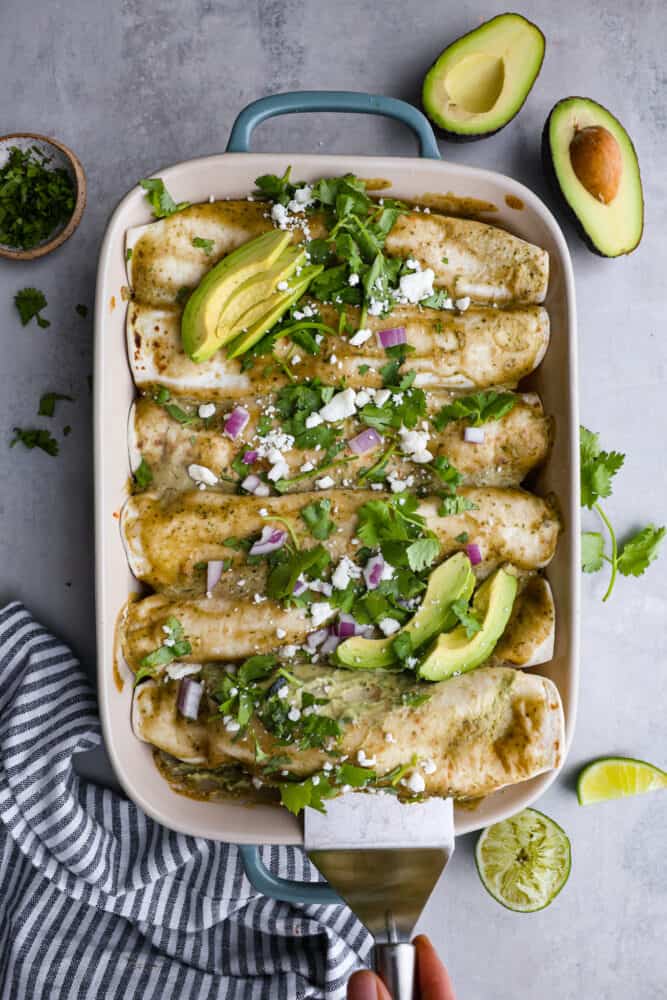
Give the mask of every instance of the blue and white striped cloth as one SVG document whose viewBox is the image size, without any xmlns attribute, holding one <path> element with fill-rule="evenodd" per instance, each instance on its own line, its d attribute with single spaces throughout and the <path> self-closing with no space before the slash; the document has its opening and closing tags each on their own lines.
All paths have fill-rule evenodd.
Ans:
<svg viewBox="0 0 667 1000">
<path fill-rule="evenodd" d="M 103 998 L 263 1000 L 299 1000 L 303 998 L 343 998 L 348 977 L 370 952 L 369 933 L 344 906 L 290 906 L 259 895 L 247 881 L 236 847 L 179 835 L 158 825 L 122 796 L 79 779 L 73 768 L 72 755 L 100 745 L 101 735 L 94 695 L 72 652 L 36 623 L 21 605 L 13 602 L 0 612 L 0 995 L 3 1000 L 84 1000 Z M 319 877 L 298 848 L 266 847 L 263 860 L 275 872 L 295 879 L 314 880 Z"/>
</svg>

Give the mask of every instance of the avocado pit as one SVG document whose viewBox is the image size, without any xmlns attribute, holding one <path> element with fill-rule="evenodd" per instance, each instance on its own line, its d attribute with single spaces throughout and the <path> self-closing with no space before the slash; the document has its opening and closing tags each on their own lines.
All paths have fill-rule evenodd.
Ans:
<svg viewBox="0 0 667 1000">
<path fill-rule="evenodd" d="M 587 191 L 597 200 L 606 205 L 610 204 L 616 196 L 620 186 L 623 168 L 623 162 L 619 143 L 609 130 L 601 126 L 589 126 L 575 131 L 569 148 L 571 164 L 577 178 Z"/>
</svg>

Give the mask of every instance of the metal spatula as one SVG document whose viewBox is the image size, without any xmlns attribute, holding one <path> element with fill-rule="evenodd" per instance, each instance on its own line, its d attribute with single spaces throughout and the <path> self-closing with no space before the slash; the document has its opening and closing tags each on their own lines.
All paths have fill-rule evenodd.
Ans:
<svg viewBox="0 0 667 1000">
<path fill-rule="evenodd" d="M 438 879 L 454 850 L 453 803 L 451 799 L 430 799 L 423 803 L 403 804 L 394 795 L 378 793 L 372 796 L 352 793 L 328 802 L 326 816 L 308 808 L 305 815 L 305 848 L 311 860 L 374 936 L 373 967 L 385 983 L 394 1000 L 412 1000 L 416 995 L 415 970 L 415 948 L 409 943 L 413 929 Z"/>
</svg>

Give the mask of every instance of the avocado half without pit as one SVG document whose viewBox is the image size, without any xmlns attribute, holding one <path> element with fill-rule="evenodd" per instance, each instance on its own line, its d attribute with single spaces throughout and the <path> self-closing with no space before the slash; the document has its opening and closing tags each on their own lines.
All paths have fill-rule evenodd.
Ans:
<svg viewBox="0 0 667 1000">
<path fill-rule="evenodd" d="M 613 257 L 629 253 L 639 244 L 642 235 L 644 210 L 641 178 L 636 152 L 628 134 L 620 122 L 600 104 L 587 98 L 570 97 L 556 103 L 547 120 L 542 135 L 542 156 L 545 173 L 564 202 L 584 240 L 592 251 L 602 256 Z"/>
<path fill-rule="evenodd" d="M 517 13 L 506 13 L 492 19 L 455 41 L 444 50 L 429 70 L 423 82 L 422 103 L 428 118 L 451 140 L 462 141 L 482 138 L 500 130 L 512 120 L 522 107 L 538 75 L 544 58 L 545 38 L 538 27 Z"/>
</svg>

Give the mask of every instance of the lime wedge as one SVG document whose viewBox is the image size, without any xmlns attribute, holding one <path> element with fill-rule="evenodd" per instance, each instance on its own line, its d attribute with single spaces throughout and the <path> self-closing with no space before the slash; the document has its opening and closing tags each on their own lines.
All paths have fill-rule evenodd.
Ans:
<svg viewBox="0 0 667 1000">
<path fill-rule="evenodd" d="M 667 773 L 647 762 L 625 757 L 609 757 L 599 759 L 586 766 L 579 775 L 577 785 L 578 800 L 581 806 L 667 788 Z"/>
<path fill-rule="evenodd" d="M 533 809 L 526 809 L 521 812 L 484 830 L 477 842 L 475 855 L 478 871 L 483 885 L 496 900 L 509 909 L 519 912 L 532 912 L 542 909 L 551 903 L 566 883 L 571 869 L 571 851 L 569 839 L 560 826 L 543 814 Z"/>
</svg>

